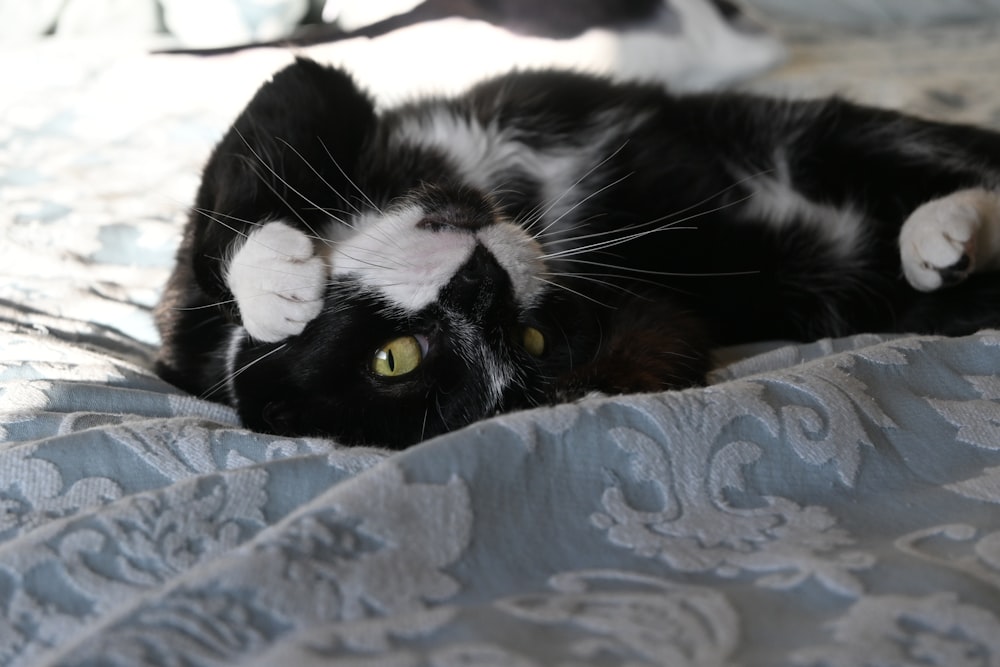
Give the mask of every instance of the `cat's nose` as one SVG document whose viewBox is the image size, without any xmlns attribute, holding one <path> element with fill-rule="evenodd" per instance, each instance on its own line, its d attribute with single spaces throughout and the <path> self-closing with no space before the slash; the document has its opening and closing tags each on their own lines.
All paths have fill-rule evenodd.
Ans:
<svg viewBox="0 0 1000 667">
<path fill-rule="evenodd" d="M 474 317 L 481 318 L 489 311 L 494 310 L 497 304 L 510 299 L 511 284 L 507 273 L 488 250 L 481 245 L 477 245 L 474 251 L 441 292 L 441 300 L 448 305 Z"/>
</svg>

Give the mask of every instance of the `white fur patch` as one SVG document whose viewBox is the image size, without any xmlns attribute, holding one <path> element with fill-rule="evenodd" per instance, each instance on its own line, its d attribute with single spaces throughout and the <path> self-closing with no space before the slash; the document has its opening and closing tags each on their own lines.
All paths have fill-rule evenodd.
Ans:
<svg viewBox="0 0 1000 667">
<path fill-rule="evenodd" d="M 412 205 L 383 215 L 369 214 L 356 220 L 352 228 L 343 228 L 335 234 L 330 266 L 333 275 L 352 276 L 381 293 L 398 310 L 409 313 L 418 312 L 436 300 L 440 291 L 454 276 L 470 257 L 478 242 L 486 248 L 511 277 L 515 298 L 522 305 L 528 306 L 537 295 L 541 284 L 534 277 L 541 269 L 541 249 L 525 232 L 515 225 L 503 222 L 488 226 L 473 233 L 466 230 L 430 229 L 417 226 L 426 213 L 418 206 Z"/>
<path fill-rule="evenodd" d="M 908 282 L 917 290 L 932 291 L 941 287 L 945 282 L 943 273 L 960 263 L 966 256 L 969 264 L 961 271 L 968 273 L 977 270 L 994 270 L 1000 267 L 1000 194 L 982 189 L 970 189 L 956 192 L 944 197 L 927 202 L 915 210 L 903 225 L 899 238 L 902 266 Z"/>
<path fill-rule="evenodd" d="M 251 232 L 233 256 L 226 269 L 225 280 L 236 300 L 244 327 L 253 338 L 265 342 L 275 342 L 300 333 L 307 323 L 317 316 L 322 308 L 327 279 L 326 266 L 322 258 L 315 255 L 312 241 L 306 234 L 283 222 L 277 221 L 267 223 Z"/>
<path fill-rule="evenodd" d="M 546 269 L 541 258 L 542 250 L 538 243 L 524 232 L 520 227 L 511 223 L 501 222 L 480 230 L 475 236 L 493 256 L 510 277 L 516 301 L 524 308 L 530 307 L 541 292 L 543 283 L 537 278 Z"/>
<path fill-rule="evenodd" d="M 471 234 L 443 233 L 417 227 L 425 212 L 418 206 L 411 206 L 383 215 L 369 214 L 354 220 L 353 226 L 335 234 L 330 263 L 332 275 L 352 275 L 365 285 L 379 291 L 397 308 L 405 312 L 417 312 L 435 300 L 440 290 L 470 256 L 475 246 L 475 239 Z"/>
<path fill-rule="evenodd" d="M 500 174 L 513 169 L 521 171 L 542 185 L 542 200 L 551 204 L 550 216 L 560 214 L 559 208 L 571 205 L 574 198 L 568 196 L 580 175 L 593 166 L 588 155 L 575 148 L 560 150 L 539 150 L 511 138 L 510 134 L 494 124 L 484 125 L 475 121 L 457 116 L 446 109 L 436 109 L 429 115 L 407 118 L 398 129 L 397 140 L 401 143 L 432 148 L 448 156 L 461 174 L 480 189 L 489 190 L 497 183 Z"/>
<path fill-rule="evenodd" d="M 809 226 L 841 256 L 850 256 L 859 242 L 863 241 L 865 224 L 864 215 L 849 206 L 838 206 L 812 201 L 793 187 L 787 160 L 780 150 L 775 156 L 773 173 L 747 178 L 752 196 L 743 209 L 748 215 L 761 220 L 778 230 L 791 226 Z"/>
</svg>

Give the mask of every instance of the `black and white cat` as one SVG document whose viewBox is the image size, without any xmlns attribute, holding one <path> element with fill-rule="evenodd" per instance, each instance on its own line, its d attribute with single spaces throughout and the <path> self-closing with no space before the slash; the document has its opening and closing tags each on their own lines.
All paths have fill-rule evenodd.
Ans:
<svg viewBox="0 0 1000 667">
<path fill-rule="evenodd" d="M 185 390 L 233 404 L 249 427 L 282 434 L 324 434 L 346 442 L 402 447 L 503 411 L 574 399 L 593 391 L 613 393 L 689 387 L 704 381 L 711 346 L 766 339 L 812 339 L 861 331 L 906 331 L 960 334 L 1000 324 L 1000 246 L 1000 135 L 974 128 L 929 122 L 835 100 L 790 102 L 728 93 L 675 97 L 654 86 L 623 84 L 561 72 L 518 73 L 485 82 L 456 99 L 429 99 L 380 112 L 342 71 L 299 59 L 262 87 L 210 157 L 157 319 L 163 340 L 158 372 Z"/>
</svg>

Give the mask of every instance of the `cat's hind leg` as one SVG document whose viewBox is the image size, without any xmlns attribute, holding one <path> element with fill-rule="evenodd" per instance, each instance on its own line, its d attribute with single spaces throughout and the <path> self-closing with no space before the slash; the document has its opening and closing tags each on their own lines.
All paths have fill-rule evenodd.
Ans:
<svg viewBox="0 0 1000 667">
<path fill-rule="evenodd" d="M 313 240 L 303 232 L 283 222 L 270 222 L 252 231 L 233 256 L 226 271 L 226 281 L 236 300 L 244 328 L 254 339 L 264 342 L 275 342 L 300 333 L 308 323 L 320 313 L 327 284 L 327 267 L 324 259 L 315 254 Z"/>
<path fill-rule="evenodd" d="M 910 285 L 918 290 L 928 292 L 963 281 L 974 272 L 1000 269 L 1000 192 L 977 188 L 958 191 L 928 202 L 917 208 L 904 223 L 899 238 L 902 267 L 905 276 Z"/>
</svg>

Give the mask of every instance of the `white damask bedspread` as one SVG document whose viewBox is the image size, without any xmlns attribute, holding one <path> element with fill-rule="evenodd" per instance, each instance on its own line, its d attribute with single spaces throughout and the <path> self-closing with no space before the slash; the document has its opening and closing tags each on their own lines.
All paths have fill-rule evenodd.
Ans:
<svg viewBox="0 0 1000 667">
<path fill-rule="evenodd" d="M 155 337 L 150 316 L 208 149 L 254 88 L 289 55 L 264 51 L 209 60 L 143 55 L 141 46 L 62 42 L 0 50 L 0 665 L 139 665 L 604 666 L 997 667 L 1000 659 L 1000 332 L 957 338 L 867 336 L 768 349 L 717 370 L 709 388 L 656 395 L 610 398 L 501 417 L 398 453 L 343 448 L 322 439 L 283 439 L 244 431 L 230 409 L 183 395 L 150 373 Z M 803 94 L 842 91 L 859 98 L 941 117 L 1000 124 L 1000 25 L 983 24 L 859 37 L 800 28 L 788 30 L 790 61 L 751 87 Z"/>
</svg>

